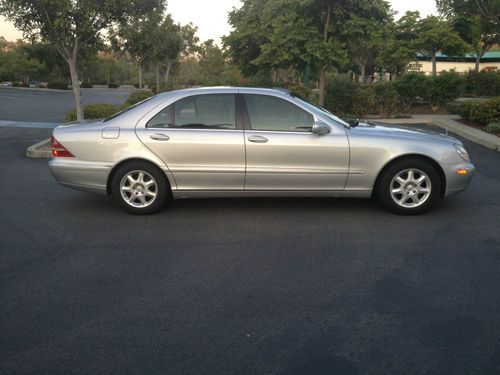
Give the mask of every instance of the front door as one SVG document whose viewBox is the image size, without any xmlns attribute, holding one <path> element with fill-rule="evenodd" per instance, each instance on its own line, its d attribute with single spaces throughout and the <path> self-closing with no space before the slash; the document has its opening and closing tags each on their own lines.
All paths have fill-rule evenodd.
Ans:
<svg viewBox="0 0 500 375">
<path fill-rule="evenodd" d="M 245 131 L 245 139 L 247 163 L 245 190 L 284 190 L 307 191 L 322 191 L 343 190 L 348 176 L 349 158 L 349 146 L 345 129 L 332 127 L 331 133 L 326 135 L 317 135 L 312 133 L 312 129 L 315 119 L 313 115 L 290 101 L 270 95 L 256 94 L 243 94 L 243 105 L 247 124 Z"/>
</svg>

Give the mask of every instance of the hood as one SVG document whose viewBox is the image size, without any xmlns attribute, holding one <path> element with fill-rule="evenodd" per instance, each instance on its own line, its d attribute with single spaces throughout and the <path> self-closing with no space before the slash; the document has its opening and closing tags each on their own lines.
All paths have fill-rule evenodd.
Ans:
<svg viewBox="0 0 500 375">
<path fill-rule="evenodd" d="M 402 126 L 378 124 L 370 122 L 360 122 L 357 126 L 350 129 L 354 131 L 366 133 L 375 136 L 395 138 L 399 138 L 421 140 L 425 141 L 430 139 L 434 140 L 443 141 L 449 143 L 462 145 L 462 142 L 454 138 L 447 135 L 423 129 L 419 129 L 417 125 L 409 125 L 414 128 L 410 129 Z"/>
</svg>

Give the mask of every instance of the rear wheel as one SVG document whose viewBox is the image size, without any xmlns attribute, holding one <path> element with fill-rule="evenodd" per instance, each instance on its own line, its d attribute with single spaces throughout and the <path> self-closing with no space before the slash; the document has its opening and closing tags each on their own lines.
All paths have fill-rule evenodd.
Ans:
<svg viewBox="0 0 500 375">
<path fill-rule="evenodd" d="M 144 162 L 130 162 L 120 167 L 113 176 L 111 190 L 115 199 L 123 209 L 132 214 L 150 214 L 158 211 L 164 207 L 170 196 L 168 182 L 166 177 L 159 169 L 154 166 Z"/>
<path fill-rule="evenodd" d="M 422 213 L 430 209 L 440 200 L 441 182 L 439 175 L 434 166 L 430 163 L 424 160 L 416 158 L 408 158 L 396 162 L 383 172 L 379 180 L 377 188 L 378 197 L 383 205 L 392 211 L 399 214 L 413 215 Z"/>
</svg>

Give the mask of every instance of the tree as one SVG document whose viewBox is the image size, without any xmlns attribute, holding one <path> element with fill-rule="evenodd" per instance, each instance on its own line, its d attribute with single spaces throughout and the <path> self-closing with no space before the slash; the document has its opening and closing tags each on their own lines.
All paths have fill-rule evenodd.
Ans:
<svg viewBox="0 0 500 375">
<path fill-rule="evenodd" d="M 437 0 L 438 9 L 444 16 L 449 18 L 453 23 L 454 27 L 458 32 L 464 41 L 466 41 L 474 52 L 476 57 L 475 67 L 475 71 L 479 72 L 480 62 L 485 53 L 489 51 L 494 45 L 500 43 L 500 25 L 498 18 L 486 16 L 488 10 L 494 11 L 493 4 L 488 4 L 484 1 L 468 0 Z M 500 6 L 500 1 L 495 1 Z"/>
<path fill-rule="evenodd" d="M 435 16 L 429 16 L 419 22 L 420 33 L 418 39 L 416 40 L 416 44 L 420 51 L 430 56 L 432 63 L 432 74 L 437 75 L 437 60 L 436 58 L 438 51 L 448 55 L 460 55 L 464 53 L 466 49 L 465 43 L 454 29 L 448 21 L 442 20 Z"/>
<path fill-rule="evenodd" d="M 360 83 L 366 82 L 366 73 L 368 65 L 380 60 L 379 56 L 381 55 L 386 47 L 391 32 L 390 28 L 393 22 L 392 15 L 389 4 L 384 1 L 379 0 L 377 1 L 370 1 L 360 7 L 358 14 L 352 14 L 345 24 L 345 32 L 349 41 L 349 53 L 353 61 L 359 68 L 361 73 L 359 79 Z"/>
<path fill-rule="evenodd" d="M 75 98 L 77 119 L 82 121 L 83 117 L 78 71 L 78 59 L 81 50 L 96 44 L 101 38 L 100 32 L 115 22 L 122 21 L 133 15 L 144 14 L 156 5 L 157 0 L 44 0 L 0 0 L 0 13 L 8 19 L 30 39 L 37 38 L 50 43 L 54 46 L 68 64 Z"/>
<path fill-rule="evenodd" d="M 117 28 L 110 30 L 110 38 L 114 47 L 122 49 L 128 53 L 136 64 L 138 69 L 138 74 L 139 88 L 143 88 L 143 66 L 159 53 L 159 49 L 155 48 L 161 33 L 160 29 L 164 19 L 165 4 L 165 0 L 159 0 L 149 12 L 145 13 L 137 13 L 119 24 Z"/>
<path fill-rule="evenodd" d="M 420 16 L 419 12 L 414 12 L 408 11 L 394 24 L 390 24 L 386 27 L 390 27 L 389 36 L 385 43 L 381 48 L 380 54 L 376 60 L 379 65 L 384 65 L 387 71 L 397 76 L 401 75 L 406 72 L 408 63 L 416 59 L 416 50 L 417 52 L 416 41 L 419 36 L 419 30 Z"/>
</svg>

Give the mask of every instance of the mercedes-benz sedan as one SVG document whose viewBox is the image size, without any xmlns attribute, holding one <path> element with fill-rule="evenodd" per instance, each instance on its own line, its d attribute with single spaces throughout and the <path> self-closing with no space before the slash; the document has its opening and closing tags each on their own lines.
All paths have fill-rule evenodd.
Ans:
<svg viewBox="0 0 500 375">
<path fill-rule="evenodd" d="M 417 214 L 431 209 L 440 199 L 464 191 L 472 177 L 475 168 L 461 142 L 453 138 L 439 134 L 366 124 L 350 125 L 327 111 L 280 90 L 249 88 L 202 88 L 173 91 L 160 94 L 127 109 L 107 119 L 91 123 L 75 123 L 57 127 L 53 133 L 53 157 L 49 163 L 50 169 L 58 182 L 69 187 L 113 196 L 120 205 L 130 213 L 145 214 L 159 211 L 170 199 L 220 197 L 347 197 L 368 198 L 375 195 L 390 210 L 403 214 Z"/>
</svg>

